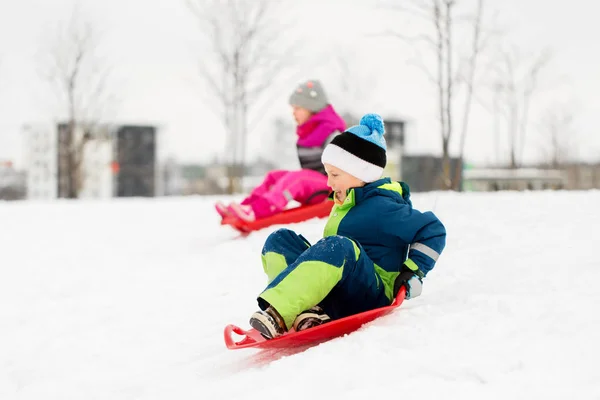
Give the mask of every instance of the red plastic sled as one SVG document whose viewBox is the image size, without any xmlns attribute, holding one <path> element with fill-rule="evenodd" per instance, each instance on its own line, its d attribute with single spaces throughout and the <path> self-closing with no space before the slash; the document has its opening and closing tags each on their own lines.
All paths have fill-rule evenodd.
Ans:
<svg viewBox="0 0 600 400">
<path fill-rule="evenodd" d="M 267 340 L 255 329 L 245 330 L 234 325 L 227 325 L 224 331 L 224 337 L 225 343 L 228 349 L 256 348 L 288 348 L 312 344 L 317 344 L 354 331 L 358 329 L 363 325 L 377 318 L 388 314 L 401 305 L 405 297 L 405 288 L 401 287 L 400 291 L 392 304 L 387 306 L 350 316 L 299 332 L 291 331 L 275 339 Z M 244 336 L 242 340 L 236 342 L 233 338 L 232 333 Z"/>
<path fill-rule="evenodd" d="M 334 202 L 330 200 L 325 201 L 312 205 L 301 206 L 285 210 L 282 212 L 269 217 L 255 220 L 251 222 L 247 222 L 234 217 L 226 217 L 221 221 L 221 225 L 229 225 L 242 233 L 248 233 L 273 225 L 293 223 L 301 222 L 313 218 L 323 218 L 329 215 L 333 206 Z"/>
</svg>

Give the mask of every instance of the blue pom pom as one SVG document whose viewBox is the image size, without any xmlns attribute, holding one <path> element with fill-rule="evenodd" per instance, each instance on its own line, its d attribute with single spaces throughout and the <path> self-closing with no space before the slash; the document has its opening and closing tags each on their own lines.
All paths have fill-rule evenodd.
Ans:
<svg viewBox="0 0 600 400">
<path fill-rule="evenodd" d="M 382 137 L 385 133 L 384 123 L 381 116 L 373 113 L 370 113 L 363 116 L 358 124 L 368 127 L 372 131 L 377 131 Z"/>
</svg>

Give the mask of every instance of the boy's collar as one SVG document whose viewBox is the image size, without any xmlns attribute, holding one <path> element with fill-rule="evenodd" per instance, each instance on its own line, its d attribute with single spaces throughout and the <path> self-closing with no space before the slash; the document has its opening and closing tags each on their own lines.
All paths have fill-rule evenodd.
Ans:
<svg viewBox="0 0 600 400">
<path fill-rule="evenodd" d="M 352 206 L 356 204 L 357 199 L 360 201 L 366 192 L 368 192 L 372 189 L 376 189 L 384 184 L 388 184 L 391 182 L 390 178 L 386 177 L 373 182 L 367 183 L 363 186 L 348 189 L 346 198 L 344 202 L 340 202 L 335 195 L 335 192 L 331 192 L 329 198 L 335 202 L 333 203 L 339 206 L 352 205 Z"/>
<path fill-rule="evenodd" d="M 351 206 L 355 205 L 355 189 L 358 189 L 356 188 L 349 188 L 346 193 L 346 197 L 344 201 L 340 201 L 335 195 L 335 191 L 331 193 L 330 198 L 333 200 L 335 205 L 340 206 Z"/>
</svg>

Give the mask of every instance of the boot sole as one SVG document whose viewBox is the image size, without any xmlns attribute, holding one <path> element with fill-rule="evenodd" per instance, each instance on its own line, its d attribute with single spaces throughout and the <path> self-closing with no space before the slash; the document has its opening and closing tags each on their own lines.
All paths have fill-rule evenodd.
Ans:
<svg viewBox="0 0 600 400">
<path fill-rule="evenodd" d="M 264 338 L 269 340 L 281 335 L 276 334 L 275 337 L 272 332 L 269 328 L 270 325 L 272 325 L 268 318 L 261 314 L 257 314 L 250 318 L 249 322 L 251 327 L 258 331 Z"/>
<path fill-rule="evenodd" d="M 300 331 L 321 325 L 330 321 L 331 319 L 327 314 L 306 313 L 299 317 L 294 321 L 294 330 Z M 315 323 L 309 326 L 304 328 L 298 329 L 303 323 L 308 320 L 314 320 Z"/>
</svg>

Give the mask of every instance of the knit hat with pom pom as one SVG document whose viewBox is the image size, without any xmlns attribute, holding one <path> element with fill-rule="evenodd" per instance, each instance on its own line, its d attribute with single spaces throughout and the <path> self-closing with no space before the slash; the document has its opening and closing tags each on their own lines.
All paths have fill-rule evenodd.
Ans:
<svg viewBox="0 0 600 400">
<path fill-rule="evenodd" d="M 321 159 L 322 163 L 332 165 L 346 172 L 367 183 L 376 181 L 381 178 L 386 162 L 386 144 L 384 136 L 385 132 L 383 119 L 377 114 L 366 114 L 361 119 L 359 124 L 351 127 L 341 134 L 337 135 L 325 149 Z"/>
</svg>

